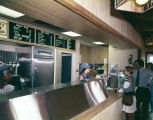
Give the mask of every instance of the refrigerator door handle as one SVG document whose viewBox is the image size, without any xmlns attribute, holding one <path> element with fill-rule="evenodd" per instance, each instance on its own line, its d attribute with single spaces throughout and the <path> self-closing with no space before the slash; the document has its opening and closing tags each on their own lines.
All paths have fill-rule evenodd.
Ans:
<svg viewBox="0 0 153 120">
<path fill-rule="evenodd" d="M 34 83 L 37 81 L 37 77 L 38 69 L 37 67 L 34 67 L 34 78 L 32 82 L 32 88 L 35 86 L 33 85 L 37 83 Z"/>
</svg>

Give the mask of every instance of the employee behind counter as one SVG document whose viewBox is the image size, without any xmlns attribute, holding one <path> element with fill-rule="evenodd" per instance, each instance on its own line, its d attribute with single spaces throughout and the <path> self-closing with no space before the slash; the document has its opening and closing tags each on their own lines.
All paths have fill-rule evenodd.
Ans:
<svg viewBox="0 0 153 120">
<path fill-rule="evenodd" d="M 11 80 L 11 76 L 10 69 L 9 65 L 5 64 L 1 64 L 3 65 L 0 65 L 0 93 L 5 93 L 13 91 L 15 88 L 13 85 L 9 84 L 10 80 Z"/>
<path fill-rule="evenodd" d="M 82 64 L 81 64 L 80 68 L 80 72 L 79 79 L 81 82 L 82 83 L 86 82 L 87 81 L 92 78 L 93 78 L 97 77 L 95 76 L 98 75 L 98 72 L 95 70 L 94 69 L 92 64 L 91 63 L 90 67 L 88 63 L 84 63 Z"/>
</svg>

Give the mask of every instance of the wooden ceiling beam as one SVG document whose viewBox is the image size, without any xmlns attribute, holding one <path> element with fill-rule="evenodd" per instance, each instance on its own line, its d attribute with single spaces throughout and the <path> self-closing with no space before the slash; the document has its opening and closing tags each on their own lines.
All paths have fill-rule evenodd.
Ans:
<svg viewBox="0 0 153 120">
<path fill-rule="evenodd" d="M 96 23 L 98 22 L 93 20 L 98 19 L 97 17 L 92 18 L 94 16 L 90 14 L 89 13 L 85 8 L 83 12 L 85 12 L 87 16 L 86 17 L 75 12 L 80 12 L 80 10 L 77 9 L 73 10 L 54 0 L 0 0 L 0 4 L 5 6 L 7 7 L 23 13 L 30 17 L 46 22 L 65 29 L 71 31 L 78 33 L 85 37 L 92 39 L 94 41 L 100 41 L 105 43 L 108 44 L 114 45 L 121 49 L 121 47 L 124 49 L 133 47 L 138 47 L 135 43 L 131 42 L 128 38 L 124 37 L 123 35 L 118 32 L 114 30 L 110 27 L 106 26 L 99 20 L 99 24 Z M 61 2 L 63 1 L 65 0 L 61 0 Z"/>
</svg>

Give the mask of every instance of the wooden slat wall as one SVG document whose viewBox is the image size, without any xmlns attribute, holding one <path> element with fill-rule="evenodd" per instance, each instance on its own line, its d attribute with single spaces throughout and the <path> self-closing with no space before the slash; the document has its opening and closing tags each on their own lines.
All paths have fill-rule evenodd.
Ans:
<svg viewBox="0 0 153 120">
<path fill-rule="evenodd" d="M 119 13 L 119 12 L 113 9 L 113 6 L 111 9 L 111 5 L 110 0 L 73 0 L 83 7 L 93 14 L 97 17 L 99 18 L 109 26 L 121 34 L 125 37 L 129 39 L 129 40 L 133 42 L 142 48 L 144 48 L 144 43 L 141 37 L 138 33 L 132 26 L 131 24 L 126 21 L 124 17 L 120 14 Z"/>
<path fill-rule="evenodd" d="M 91 47 L 82 45 L 80 45 L 80 49 L 81 59 L 81 63 L 87 62 L 88 64 L 90 61 L 90 57 L 91 51 Z"/>
<path fill-rule="evenodd" d="M 81 45 L 80 47 L 81 61 L 83 64 L 85 62 L 95 64 L 103 64 L 104 62 L 104 58 L 108 58 L 108 54 L 109 50 L 108 52 L 109 48 L 107 47 L 101 47 L 103 46 L 93 47 Z"/>
</svg>

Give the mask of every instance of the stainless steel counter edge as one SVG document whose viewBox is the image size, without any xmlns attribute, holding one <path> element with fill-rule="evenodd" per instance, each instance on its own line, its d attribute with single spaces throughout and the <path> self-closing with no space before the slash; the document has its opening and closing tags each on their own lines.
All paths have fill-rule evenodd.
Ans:
<svg viewBox="0 0 153 120">
<path fill-rule="evenodd" d="M 66 84 L 61 84 L 54 86 L 49 86 L 38 88 L 34 90 L 20 91 L 15 93 L 11 95 L 11 93 L 3 96 L 2 98 L 1 96 L 0 105 L 4 107 L 0 107 L 0 118 L 4 120 L 56 120 L 66 120 L 72 118 L 82 112 L 90 108 L 91 107 L 96 105 L 106 100 L 107 100 L 108 96 L 106 86 L 105 88 L 104 81 L 102 80 L 95 80 L 97 81 L 92 81 L 82 84 L 78 84 L 78 83 L 70 85 Z M 1 100 L 4 96 L 5 99 Z"/>
</svg>

